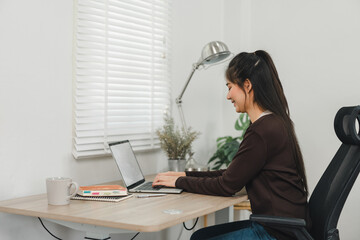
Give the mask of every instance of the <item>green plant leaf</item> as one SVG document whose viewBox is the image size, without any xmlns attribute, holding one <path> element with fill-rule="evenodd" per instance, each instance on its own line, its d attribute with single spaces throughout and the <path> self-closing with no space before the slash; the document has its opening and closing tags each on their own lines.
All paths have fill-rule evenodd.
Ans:
<svg viewBox="0 0 360 240">
<path fill-rule="evenodd" d="M 239 131 L 243 131 L 247 129 L 249 125 L 250 121 L 249 116 L 245 113 L 241 113 L 235 123 L 235 129 Z"/>
<path fill-rule="evenodd" d="M 214 165 L 213 169 L 215 170 L 219 170 L 223 164 L 221 163 L 216 163 L 218 164 Z"/>
<path fill-rule="evenodd" d="M 218 158 L 219 157 L 214 154 L 209 160 L 208 163 L 210 163 Z"/>
<path fill-rule="evenodd" d="M 235 122 L 235 129 L 239 131 L 242 130 L 238 120 Z"/>
<path fill-rule="evenodd" d="M 242 113 L 235 122 L 235 130 L 241 131 L 240 136 L 233 137 L 229 136 L 220 137 L 216 139 L 217 146 L 217 150 L 209 160 L 208 163 L 212 163 L 213 165 L 212 169 L 219 169 L 223 166 L 228 166 L 236 154 L 238 150 L 240 144 L 243 139 L 245 133 L 250 124 L 250 120 L 248 114 Z"/>
<path fill-rule="evenodd" d="M 230 163 L 233 159 L 237 152 L 237 150 L 235 151 L 233 151 L 229 153 L 228 157 L 229 165 Z"/>
</svg>

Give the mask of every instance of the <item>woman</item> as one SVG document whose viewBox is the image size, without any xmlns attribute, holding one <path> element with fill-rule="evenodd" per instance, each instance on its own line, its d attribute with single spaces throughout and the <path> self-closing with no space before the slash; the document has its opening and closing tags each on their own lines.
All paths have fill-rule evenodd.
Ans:
<svg viewBox="0 0 360 240">
<path fill-rule="evenodd" d="M 300 218 L 305 219 L 309 225 L 307 202 L 308 190 L 303 160 L 299 145 L 294 130 L 293 124 L 290 118 L 288 106 L 277 71 L 270 56 L 267 52 L 260 50 L 253 53 L 240 53 L 232 59 L 226 71 L 226 85 L 228 89 L 227 99 L 234 104 L 236 112 L 248 114 L 252 123 L 247 130 L 237 153 L 226 170 L 202 172 L 170 172 L 157 174 L 153 185 L 163 185 L 181 188 L 189 192 L 225 196 L 231 196 L 246 186 L 253 213 L 259 214 Z M 243 220 L 243 225 L 239 226 L 239 230 L 218 236 L 210 239 L 294 239 L 286 233 Z"/>
</svg>

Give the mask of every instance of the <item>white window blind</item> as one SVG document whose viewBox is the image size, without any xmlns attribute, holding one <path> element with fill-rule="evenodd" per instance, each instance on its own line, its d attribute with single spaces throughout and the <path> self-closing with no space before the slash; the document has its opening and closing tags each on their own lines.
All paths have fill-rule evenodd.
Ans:
<svg viewBox="0 0 360 240">
<path fill-rule="evenodd" d="M 165 0 L 145 0 L 141 1 L 129 0 L 77 0 L 75 4 L 74 17 L 74 131 L 74 141 L 73 156 L 77 158 L 105 155 L 109 153 L 107 143 L 126 139 L 130 141 L 135 150 L 140 150 L 158 148 L 159 144 L 155 131 L 163 122 L 164 111 L 170 106 L 170 78 L 169 67 L 171 1 Z"/>
</svg>

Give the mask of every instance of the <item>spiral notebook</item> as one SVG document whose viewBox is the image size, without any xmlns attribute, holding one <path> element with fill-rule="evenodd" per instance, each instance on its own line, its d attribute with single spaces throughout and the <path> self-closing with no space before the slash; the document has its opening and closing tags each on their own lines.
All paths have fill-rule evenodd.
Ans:
<svg viewBox="0 0 360 240">
<path fill-rule="evenodd" d="M 130 194 L 126 196 L 82 196 L 78 194 L 77 194 L 73 197 L 70 198 L 73 200 L 79 200 L 96 201 L 113 202 L 119 202 L 127 199 L 132 197 L 132 194 Z"/>
</svg>

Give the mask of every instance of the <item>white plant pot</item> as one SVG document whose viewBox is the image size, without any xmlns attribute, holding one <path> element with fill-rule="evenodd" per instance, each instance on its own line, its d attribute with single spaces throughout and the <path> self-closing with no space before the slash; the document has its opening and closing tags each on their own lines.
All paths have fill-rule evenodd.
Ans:
<svg viewBox="0 0 360 240">
<path fill-rule="evenodd" d="M 169 171 L 181 172 L 185 171 L 186 160 L 182 159 L 169 159 L 168 161 Z"/>
</svg>

